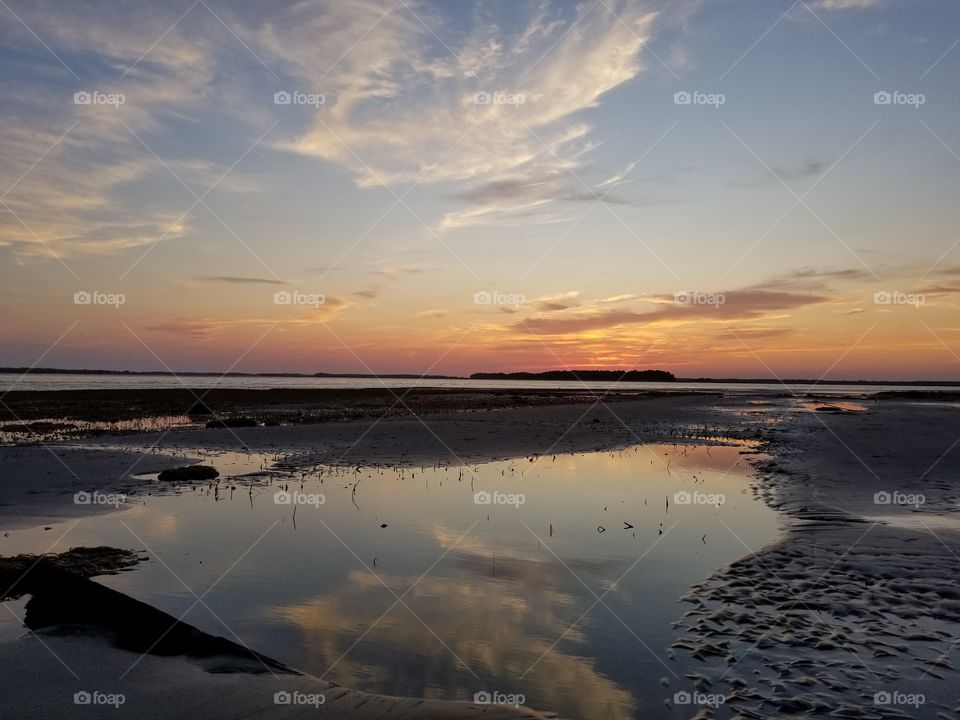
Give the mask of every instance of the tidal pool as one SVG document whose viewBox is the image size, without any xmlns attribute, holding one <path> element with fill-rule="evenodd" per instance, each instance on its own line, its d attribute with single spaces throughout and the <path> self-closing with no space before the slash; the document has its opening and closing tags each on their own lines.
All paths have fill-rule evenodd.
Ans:
<svg viewBox="0 0 960 720">
<path fill-rule="evenodd" d="M 676 636 L 672 624 L 689 608 L 678 600 L 692 583 L 777 538 L 779 517 L 754 495 L 746 446 L 642 445 L 618 452 L 537 457 L 458 468 L 327 468 L 221 479 L 217 491 L 210 486 L 182 487 L 178 493 L 133 496 L 113 513 L 31 530 L 12 531 L 0 541 L 0 555 L 61 551 L 86 544 L 144 550 L 150 559 L 130 572 L 98 580 L 211 633 L 221 635 L 306 672 L 356 689 L 387 694 L 467 700 L 486 692 L 573 718 L 692 717 L 697 708 L 666 706 L 676 691 L 691 691 L 688 661 L 667 651 Z M 265 456 L 232 454 L 206 459 L 228 476 L 268 465 Z M 18 625 L 11 613 L 2 613 L 0 636 L 8 637 Z M 157 489 L 157 481 L 144 477 L 144 493 Z"/>
</svg>

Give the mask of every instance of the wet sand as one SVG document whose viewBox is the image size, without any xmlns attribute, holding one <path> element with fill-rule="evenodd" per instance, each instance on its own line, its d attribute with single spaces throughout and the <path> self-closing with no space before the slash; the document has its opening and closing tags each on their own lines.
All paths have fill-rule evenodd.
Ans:
<svg viewBox="0 0 960 720">
<path fill-rule="evenodd" d="M 960 565 L 960 510 L 957 479 L 960 466 L 958 406 L 885 400 L 866 403 L 864 412 L 817 415 L 797 413 L 778 416 L 773 438 L 765 446 L 774 458 L 758 467 L 765 498 L 793 521 L 786 536 L 767 548 L 744 548 L 745 557 L 693 587 L 684 599 L 693 606 L 678 625 L 684 634 L 673 649 L 698 661 L 695 682 L 727 695 L 726 706 L 746 717 L 773 717 L 794 714 L 856 718 L 883 717 L 959 717 L 960 707 L 956 668 L 960 638 L 960 593 L 955 582 Z"/>
<path fill-rule="evenodd" d="M 640 442 L 710 442 L 730 438 L 754 440 L 770 459 L 757 460 L 756 493 L 784 515 L 788 528 L 780 540 L 767 548 L 744 547 L 744 557 L 691 589 L 677 615 L 678 642 L 663 654 L 682 666 L 691 685 L 670 690 L 723 694 L 725 701 L 719 708 L 690 706 L 671 717 L 782 717 L 789 714 L 840 717 L 959 717 L 955 642 L 960 642 L 960 592 L 954 588 L 960 553 L 957 476 L 960 469 L 960 408 L 949 402 L 918 402 L 896 399 L 858 400 L 854 410 L 830 400 L 830 412 L 791 398 L 690 396 L 619 397 L 609 404 L 576 398 L 534 406 L 463 410 L 286 426 L 207 428 L 89 438 L 53 450 L 74 470 L 69 474 L 48 449 L 34 446 L 0 449 L 0 470 L 4 477 L 0 527 L 22 526 L 91 509 L 63 501 L 79 489 L 136 491 L 137 481 L 122 469 L 149 449 L 135 471 L 154 471 L 219 451 L 283 452 L 283 465 L 294 470 L 318 464 L 404 466 L 460 465 L 514 457 L 625 447 Z M 0 650 L 0 665 L 11 666 L 10 647 Z M 175 674 L 195 672 L 176 665 Z"/>
</svg>

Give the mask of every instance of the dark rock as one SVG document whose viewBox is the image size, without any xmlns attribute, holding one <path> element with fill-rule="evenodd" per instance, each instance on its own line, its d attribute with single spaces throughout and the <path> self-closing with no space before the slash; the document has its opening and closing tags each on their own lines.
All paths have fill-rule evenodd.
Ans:
<svg viewBox="0 0 960 720">
<path fill-rule="evenodd" d="M 162 471 L 159 475 L 159 481 L 175 482 L 216 479 L 220 474 L 214 467 L 199 465 L 191 465 L 182 467 L 169 469 Z"/>
<path fill-rule="evenodd" d="M 184 656 L 215 661 L 217 665 L 211 671 L 228 671 L 297 673 L 281 663 L 221 637 L 209 635 L 153 607 L 66 569 L 72 562 L 59 561 L 55 556 L 32 561 L 25 572 L 19 573 L 11 590 L 15 596 L 30 595 L 30 600 L 26 603 L 24 623 L 31 630 L 47 629 L 55 633 L 75 633 L 87 628 L 106 633 L 115 646 L 132 652 L 164 656 Z M 88 554 L 104 553 L 105 548 L 94 548 Z"/>
</svg>

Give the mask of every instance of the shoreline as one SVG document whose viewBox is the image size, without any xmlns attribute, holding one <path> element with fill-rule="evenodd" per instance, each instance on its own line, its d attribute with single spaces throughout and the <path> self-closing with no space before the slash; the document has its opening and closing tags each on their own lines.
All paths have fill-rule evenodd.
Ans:
<svg viewBox="0 0 960 720">
<path fill-rule="evenodd" d="M 557 377 L 543 377 L 557 372 L 588 373 L 593 372 L 610 373 L 635 372 L 639 373 L 664 372 L 659 370 L 628 371 L 616 370 L 597 370 L 489 371 L 479 371 L 466 375 L 449 375 L 405 373 L 350 373 L 240 372 L 145 370 L 72 369 L 21 367 L 1 367 L 0 375 L 62 375 L 128 377 L 156 377 L 273 378 L 387 380 L 399 379 L 415 381 L 432 380 L 479 380 L 494 379 L 553 382 Z M 675 377 L 668 382 L 686 383 L 761 384 L 787 385 L 794 384 L 813 386 L 820 385 L 856 385 L 937 387 L 960 387 L 960 380 L 904 380 L 860 379 L 787 378 L 691 377 Z M 596 379 L 613 384 L 620 384 L 624 379 Z M 638 382 L 662 382 L 658 380 L 639 380 Z"/>
</svg>

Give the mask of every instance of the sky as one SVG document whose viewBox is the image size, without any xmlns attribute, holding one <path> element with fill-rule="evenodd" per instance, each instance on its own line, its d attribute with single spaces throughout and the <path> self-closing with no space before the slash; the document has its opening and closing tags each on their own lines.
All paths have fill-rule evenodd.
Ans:
<svg viewBox="0 0 960 720">
<path fill-rule="evenodd" d="M 134 370 L 468 374 L 477 371 L 662 368 L 680 376 L 859 379 L 960 379 L 960 122 L 960 6 L 953 0 L 636 0 L 432 2 L 417 0 L 69 2 L 2 0 L 0 9 L 0 365 Z"/>
</svg>

